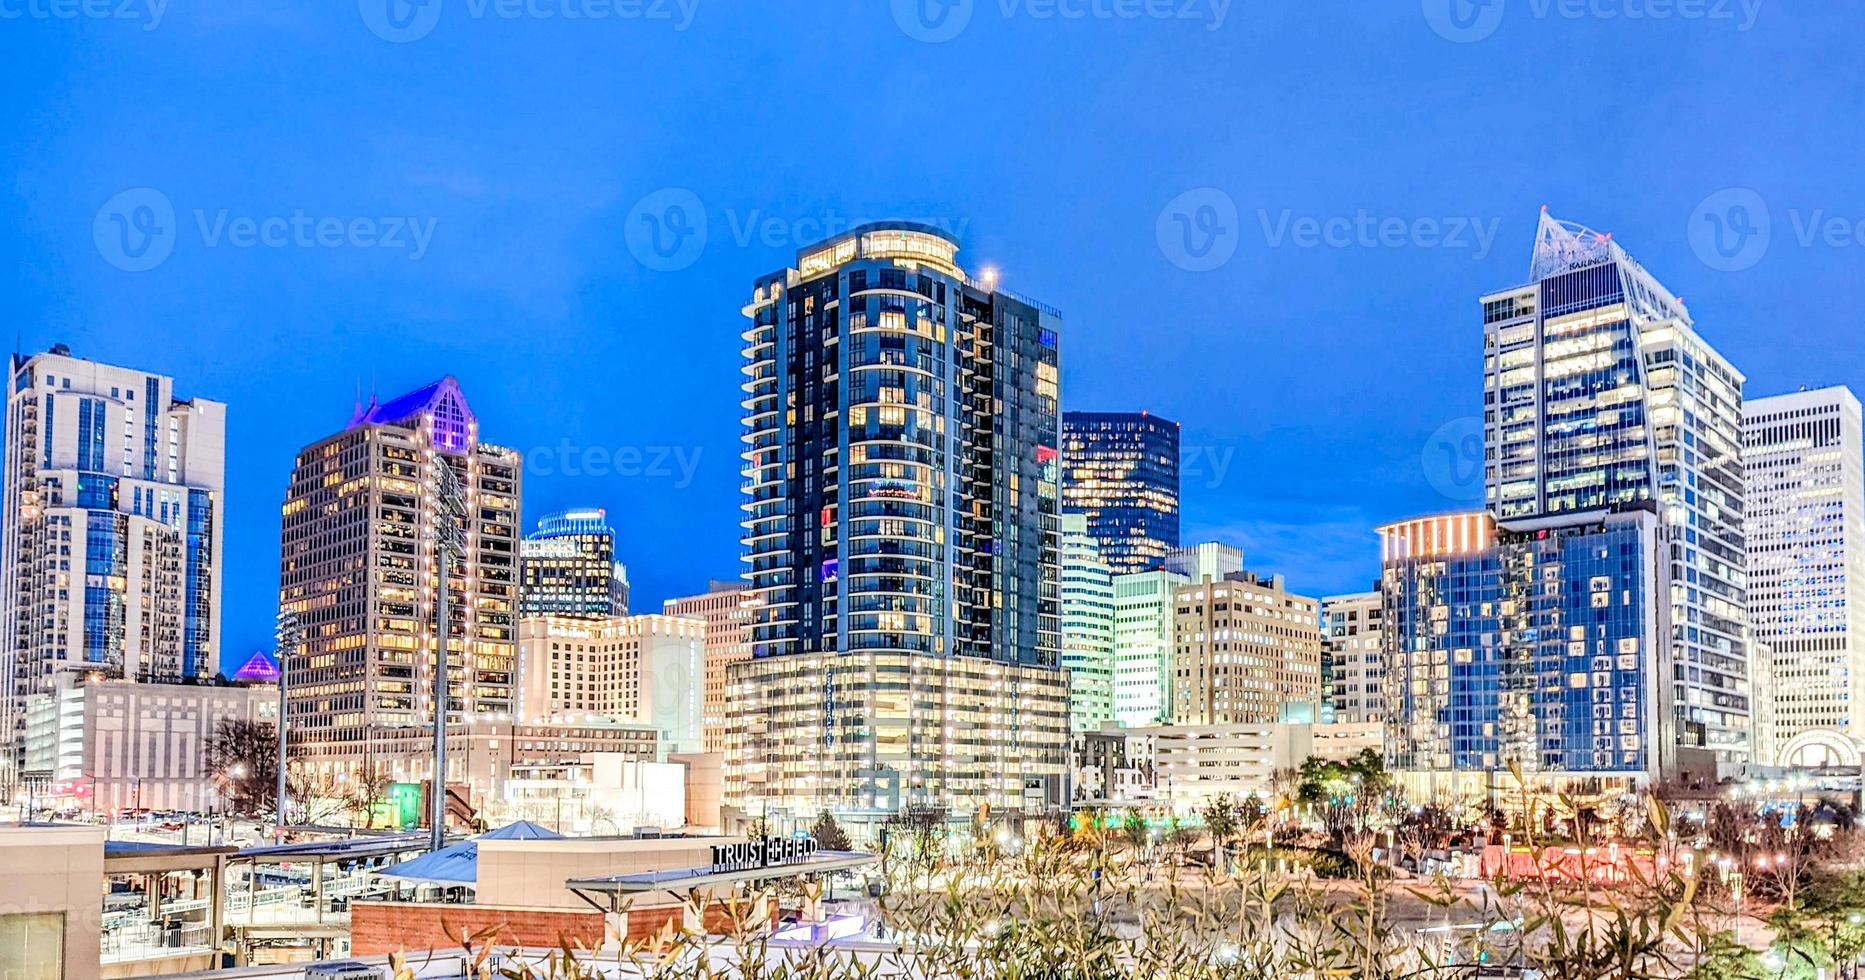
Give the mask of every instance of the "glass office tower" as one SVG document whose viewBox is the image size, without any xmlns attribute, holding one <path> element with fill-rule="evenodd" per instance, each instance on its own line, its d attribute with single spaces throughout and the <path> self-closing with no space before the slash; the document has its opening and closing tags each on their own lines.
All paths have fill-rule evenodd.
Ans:
<svg viewBox="0 0 1865 980">
<path fill-rule="evenodd" d="M 1058 313 L 963 273 L 956 263 L 957 242 L 929 226 L 869 224 L 799 252 L 796 266 L 759 279 L 745 311 L 744 552 L 754 615 L 749 627 L 752 660 L 728 668 L 727 796 L 809 819 L 826 807 L 860 822 L 914 807 L 1036 806 L 1058 792 L 1066 761 L 1067 687 L 1059 663 Z"/>
<path fill-rule="evenodd" d="M 1675 712 L 1681 742 L 1732 762 L 1747 756 L 1750 730 L 1741 414 L 1743 377 L 1697 333 L 1685 305 L 1607 236 L 1542 212 L 1528 284 L 1483 296 L 1488 508 L 1500 523 L 1584 515 L 1655 502 L 1661 515 L 1662 557 L 1669 565 Z"/>
<path fill-rule="evenodd" d="M 1070 411 L 1063 417 L 1063 511 L 1082 514 L 1088 518 L 1088 531 L 1116 575 L 1155 570 L 1180 542 L 1180 424 L 1149 413 L 1095 412 Z"/>
<path fill-rule="evenodd" d="M 540 518 L 538 527 L 521 542 L 521 586 L 519 607 L 521 616 L 551 615 L 596 618 L 628 615 L 628 588 L 627 569 L 615 559 L 615 533 L 606 521 L 606 512 L 598 507 L 553 513 Z"/>
<path fill-rule="evenodd" d="M 1510 763 L 1557 789 L 1625 790 L 1649 784 L 1672 764 L 1674 751 L 1667 628 L 1668 565 L 1660 560 L 1660 522 L 1655 503 L 1647 502 L 1577 520 L 1547 520 L 1498 525 L 1484 512 L 1413 519 L 1381 528 L 1383 614 L 1389 662 L 1385 681 L 1388 764 L 1431 796 L 1489 794 L 1511 787 Z"/>
</svg>

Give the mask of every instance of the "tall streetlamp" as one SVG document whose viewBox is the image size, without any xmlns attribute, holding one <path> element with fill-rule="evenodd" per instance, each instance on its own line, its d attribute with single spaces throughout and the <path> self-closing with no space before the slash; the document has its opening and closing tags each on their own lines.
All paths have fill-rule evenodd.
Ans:
<svg viewBox="0 0 1865 980">
<path fill-rule="evenodd" d="M 454 560 L 462 556 L 465 549 L 465 516 L 464 493 L 452 466 L 443 455 L 436 453 L 433 459 L 436 520 L 436 556 L 439 574 L 436 655 L 434 675 L 434 774 L 431 813 L 431 846 L 435 852 L 445 847 L 446 798 L 445 777 L 447 712 L 449 707 L 448 658 L 450 595 L 450 574 Z"/>
<path fill-rule="evenodd" d="M 276 767 L 276 812 L 275 843 L 283 844 L 285 835 L 288 755 L 288 726 L 287 722 L 288 666 L 290 658 L 298 653 L 302 639 L 302 630 L 295 613 L 283 609 L 277 616 L 276 638 L 279 679 L 277 722 L 278 741 Z"/>
</svg>

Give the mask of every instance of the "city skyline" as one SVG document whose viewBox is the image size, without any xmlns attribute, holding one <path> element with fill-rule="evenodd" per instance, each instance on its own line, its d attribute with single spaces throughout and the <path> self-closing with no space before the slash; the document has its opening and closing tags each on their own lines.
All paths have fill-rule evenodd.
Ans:
<svg viewBox="0 0 1865 980">
<path fill-rule="evenodd" d="M 315 36 L 327 45 L 266 44 L 277 65 L 244 92 L 186 81 L 184 66 L 246 72 L 257 48 L 197 10 L 173 9 L 157 31 L 42 32 L 0 71 L 108 124 L 70 132 L 23 120 L 0 143 L 33 174 L 78 174 L 5 201 L 11 297 L 26 354 L 64 341 L 79 355 L 173 376 L 185 391 L 230 404 L 225 649 L 230 661 L 269 643 L 276 500 L 294 449 L 335 426 L 358 388 L 392 394 L 455 373 L 531 464 L 525 526 L 547 511 L 592 503 L 609 509 L 643 609 L 735 569 L 736 449 L 737 310 L 746 278 L 783 264 L 797 245 L 869 216 L 937 218 L 1015 288 L 1070 312 L 1076 341 L 1063 368 L 1067 409 L 1158 412 L 1185 424 L 1184 540 L 1233 540 L 1308 595 L 1361 589 L 1378 570 L 1367 528 L 1389 519 L 1465 506 L 1470 484 L 1429 452 L 1481 412 L 1458 380 L 1481 354 L 1461 333 L 1473 292 L 1520 279 L 1538 205 L 1620 234 L 1684 297 L 1757 396 L 1865 380 L 1865 354 L 1843 340 L 1859 248 L 1801 234 L 1812 223 L 1865 213 L 1849 175 L 1862 136 L 1821 124 L 1820 108 L 1858 84 L 1839 39 L 1855 35 L 1855 12 L 1768 8 L 1751 26 L 1685 18 L 1639 22 L 1515 15 L 1477 44 L 1444 37 L 1416 10 L 1236 9 L 1221 30 L 1165 23 L 1081 23 L 978 16 L 960 38 L 932 45 L 906 35 L 885 11 L 850 4 L 811 15 L 705 9 L 681 34 L 450 20 L 414 45 L 386 45 L 348 9 L 248 15 L 278 40 Z M 986 137 L 942 160 L 839 161 L 788 150 L 746 169 L 724 152 L 764 111 L 741 66 L 703 77 L 683 65 L 844 21 L 873 36 L 840 70 L 893 79 L 949 63 L 953 100 L 993 106 L 972 122 Z M 1617 66 L 1564 79 L 1569 104 L 1611 104 L 1630 87 L 1653 95 L 1616 111 L 1640 139 L 1563 163 L 1520 141 L 1484 141 L 1452 159 L 1418 141 L 1408 106 L 1430 105 L 1440 130 L 1482 131 L 1504 107 L 1543 100 L 1542 85 L 1505 67 L 1528 60 Z M 225 217 L 396 215 L 437 221 L 420 259 L 378 248 L 248 247 L 206 238 Z M 114 197 L 152 187 L 171 205 L 184 238 L 157 268 L 127 272 L 101 253 L 93 224 Z M 682 268 L 651 268 L 629 247 L 643 212 L 682 188 L 700 203 L 711 241 Z M 1760 258 L 1702 249 L 1700 209 L 1751 188 L 1772 213 L 1773 243 Z M 1237 251 L 1213 270 L 1161 248 L 1159 223 L 1233 203 Z M 245 118 L 284 77 L 330 77 L 294 119 L 244 132 L 203 129 L 197 118 Z M 535 85 L 572 85 L 560 66 L 595 62 L 598 92 L 647 92 L 638 103 L 550 104 L 533 120 Z M 1360 214 L 1465 229 L 1463 246 L 1365 243 L 1353 228 Z M 1214 138 L 1204 110 L 1169 97 L 1191 84 L 1264 108 Z M 1078 133 L 1069 152 L 1004 163 L 982 148 L 1012 135 Z M 898 142 L 915 124 L 889 112 L 885 85 L 851 95 L 881 142 Z M 606 477 L 536 472 L 565 443 L 606 452 Z M 776 44 L 774 74 L 806 87 L 824 79 L 806 45 Z M 462 138 L 448 127 L 461 97 L 505 129 Z M 999 103 L 986 96 L 1059 77 L 1068 99 Z M 117 97 L 155 77 L 177 84 L 166 97 L 126 109 Z M 398 109 L 367 96 L 385 77 L 433 113 Z M 1810 130 L 1828 134 L 1790 164 L 1765 151 Z M 1334 56 L 1312 64 L 1277 39 L 1329 38 Z M 168 138 L 226 152 L 152 155 L 140 148 Z M 1391 351 L 1435 351 L 1415 372 L 1393 373 Z M 719 106 L 717 119 L 686 129 L 685 99 Z M 1310 223 L 1345 221 L 1345 248 L 1309 235 Z M 506 61 L 484 56 L 509 35 L 539 42 Z M 1107 82 L 1077 80 L 1067 64 L 1102 64 Z M 363 142 L 325 136 L 354 126 L 384 135 Z M 616 43 L 640 58 L 580 57 Z M 1289 87 L 1278 79 L 1318 73 L 1322 85 Z M 1686 144 L 1731 149 L 1673 159 Z M 1298 139 L 1262 140 L 1301 121 Z M 1126 62 L 1135 44 L 1159 57 Z"/>
</svg>

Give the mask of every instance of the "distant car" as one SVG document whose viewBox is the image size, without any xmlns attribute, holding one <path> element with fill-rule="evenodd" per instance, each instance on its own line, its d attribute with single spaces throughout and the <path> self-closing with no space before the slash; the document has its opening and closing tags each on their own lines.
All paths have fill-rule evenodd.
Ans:
<svg viewBox="0 0 1865 980">
<path fill-rule="evenodd" d="M 331 961 L 308 964 L 303 973 L 304 980 L 382 980 L 384 975 L 382 969 L 356 961 Z"/>
</svg>

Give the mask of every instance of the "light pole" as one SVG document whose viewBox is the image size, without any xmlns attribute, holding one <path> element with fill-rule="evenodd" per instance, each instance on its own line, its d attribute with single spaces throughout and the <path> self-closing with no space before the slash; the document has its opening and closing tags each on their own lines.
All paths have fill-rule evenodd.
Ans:
<svg viewBox="0 0 1865 980">
<path fill-rule="evenodd" d="M 463 492 L 457 476 L 444 455 L 437 453 L 433 457 L 436 522 L 436 556 L 439 574 L 436 651 L 434 675 L 434 772 L 431 814 L 431 847 L 436 852 L 445 846 L 446 800 L 445 774 L 447 713 L 449 707 L 448 656 L 450 596 L 450 574 L 453 560 L 463 554 L 465 545 Z"/>
<path fill-rule="evenodd" d="M 296 654 L 302 639 L 302 629 L 294 612 L 282 611 L 278 614 L 276 631 L 279 686 L 277 727 L 278 739 L 276 769 L 276 800 L 277 822 L 275 830 L 275 843 L 283 844 L 286 824 L 286 797 L 288 758 L 288 726 L 287 722 L 288 670 L 289 659 Z"/>
</svg>

